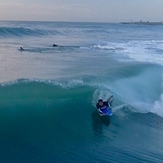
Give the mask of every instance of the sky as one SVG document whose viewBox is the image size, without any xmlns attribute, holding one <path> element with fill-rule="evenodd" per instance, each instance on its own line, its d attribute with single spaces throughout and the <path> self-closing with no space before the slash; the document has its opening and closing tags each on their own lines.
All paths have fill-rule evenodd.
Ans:
<svg viewBox="0 0 163 163">
<path fill-rule="evenodd" d="M 139 20 L 146 21 L 159 22 L 163 22 L 163 0 L 79 0 L 23 0 L 0 0 L 0 20 L 13 20 L 46 21 L 60 21 L 95 22 L 120 22 L 141 21 Z"/>
</svg>

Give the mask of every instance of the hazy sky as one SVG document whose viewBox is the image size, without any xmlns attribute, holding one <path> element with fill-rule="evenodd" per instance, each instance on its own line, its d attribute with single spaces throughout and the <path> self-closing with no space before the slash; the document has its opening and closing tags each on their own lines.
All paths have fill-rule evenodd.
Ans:
<svg viewBox="0 0 163 163">
<path fill-rule="evenodd" d="M 70 21 L 103 22 L 110 22 L 133 21 L 163 21 L 163 0 L 79 0 L 22 0 L 0 0 L 0 20 L 36 20 L 41 21 L 39 20 L 52 21 Z"/>
</svg>

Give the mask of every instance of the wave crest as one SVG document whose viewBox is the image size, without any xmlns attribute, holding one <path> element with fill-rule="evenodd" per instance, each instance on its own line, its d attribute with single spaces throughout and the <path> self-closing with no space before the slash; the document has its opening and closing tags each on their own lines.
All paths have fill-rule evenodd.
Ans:
<svg viewBox="0 0 163 163">
<path fill-rule="evenodd" d="M 30 36 L 43 36 L 51 34 L 54 35 L 58 33 L 55 31 L 50 31 L 44 30 L 34 29 L 19 27 L 0 27 L 0 36 L 5 37 L 12 37 L 16 36 L 14 37 Z"/>
</svg>

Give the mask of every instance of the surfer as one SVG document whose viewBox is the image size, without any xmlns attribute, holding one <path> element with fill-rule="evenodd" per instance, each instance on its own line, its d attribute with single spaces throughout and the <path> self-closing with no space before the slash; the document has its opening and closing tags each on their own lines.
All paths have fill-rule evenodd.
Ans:
<svg viewBox="0 0 163 163">
<path fill-rule="evenodd" d="M 99 99 L 97 104 L 96 105 L 97 110 L 98 109 L 100 115 L 104 115 L 109 111 L 107 110 L 112 108 L 111 107 L 110 105 L 112 101 L 113 97 L 113 95 L 109 97 L 107 101 L 103 101 L 102 99 Z"/>
<path fill-rule="evenodd" d="M 58 47 L 59 46 L 55 44 L 51 45 L 54 47 Z"/>
<path fill-rule="evenodd" d="M 20 46 L 19 51 L 23 51 L 25 50 L 21 47 Z"/>
</svg>

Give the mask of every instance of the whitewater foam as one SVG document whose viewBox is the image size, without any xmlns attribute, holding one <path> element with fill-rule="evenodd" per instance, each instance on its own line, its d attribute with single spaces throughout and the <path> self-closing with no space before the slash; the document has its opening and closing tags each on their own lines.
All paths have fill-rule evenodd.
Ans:
<svg viewBox="0 0 163 163">
<path fill-rule="evenodd" d="M 151 112 L 155 113 L 159 115 L 163 116 L 163 92 L 160 96 L 160 99 L 156 101 L 155 102 L 152 109 L 151 108 Z"/>
<path fill-rule="evenodd" d="M 159 54 L 158 51 L 162 51 L 163 50 L 162 47 L 163 42 L 161 41 L 155 40 L 151 40 L 153 41 L 129 41 L 125 46 L 125 52 L 124 54 L 128 56 L 130 58 L 140 62 L 147 62 L 154 63 L 158 64 L 163 65 L 163 56 L 160 52 Z"/>
<path fill-rule="evenodd" d="M 119 54 L 119 56 L 118 60 L 121 61 L 128 61 L 129 59 L 132 60 L 142 62 L 146 62 L 158 64 L 163 65 L 163 57 L 162 53 L 163 49 L 163 44 L 162 40 L 141 41 L 139 39 L 138 41 L 134 40 L 135 41 L 121 42 L 108 42 L 96 44 L 89 48 L 91 48 L 92 49 L 106 51 L 112 51 Z M 124 57 L 126 58 L 122 58 L 122 56 Z"/>
</svg>

